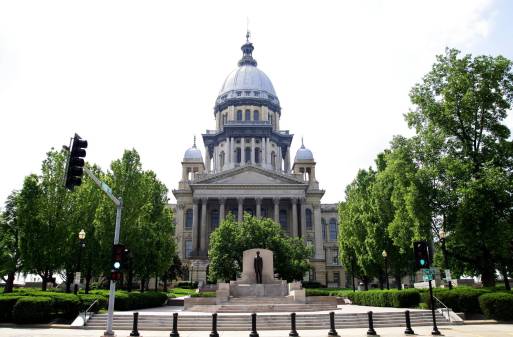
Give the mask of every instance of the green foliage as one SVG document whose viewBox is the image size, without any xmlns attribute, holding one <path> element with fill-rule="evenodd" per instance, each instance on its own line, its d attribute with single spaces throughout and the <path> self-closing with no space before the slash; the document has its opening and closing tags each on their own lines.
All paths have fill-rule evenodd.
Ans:
<svg viewBox="0 0 513 337">
<path fill-rule="evenodd" d="M 320 282 L 316 281 L 303 281 L 302 283 L 302 287 L 305 288 L 321 288 L 321 286 Z"/>
<path fill-rule="evenodd" d="M 0 296 L 0 322 L 10 322 L 12 319 L 12 311 L 14 306 L 20 297 L 16 296 Z"/>
<path fill-rule="evenodd" d="M 385 307 L 408 308 L 419 306 L 420 298 L 420 293 L 415 289 L 409 289 L 405 290 L 383 290 L 361 291 L 347 293 L 346 296 L 351 300 L 353 304 L 369 306 Z"/>
<path fill-rule="evenodd" d="M 482 311 L 487 318 L 495 319 L 501 321 L 513 321 L 513 294 L 509 293 L 502 293 L 491 293 L 485 294 L 479 297 L 479 304 Z"/>
<path fill-rule="evenodd" d="M 209 255 L 210 261 L 208 278 L 212 281 L 235 279 L 237 274 L 241 272 L 243 251 L 254 248 L 262 248 L 271 250 L 274 254 L 274 267 L 281 278 L 289 281 L 302 279 L 303 275 L 309 268 L 308 258 L 312 255 L 311 248 L 306 245 L 302 239 L 286 236 L 280 226 L 272 220 L 267 218 L 259 219 L 246 213 L 241 223 L 236 222 L 232 215 L 228 216 L 210 236 Z"/>
<path fill-rule="evenodd" d="M 179 283 L 178 281 L 176 288 L 189 289 L 196 289 L 198 286 L 198 282 L 180 281 Z"/>
<path fill-rule="evenodd" d="M 212 291 L 207 291 L 203 292 L 200 292 L 191 294 L 190 296 L 193 297 L 216 297 L 216 292 Z"/>
<path fill-rule="evenodd" d="M 158 307 L 164 305 L 168 298 L 167 293 L 148 291 L 143 293 L 135 292 L 116 292 L 115 310 L 120 310 L 122 311 L 140 309 L 145 308 Z"/>
<path fill-rule="evenodd" d="M 479 302 L 479 297 L 484 294 L 489 293 L 489 290 L 464 287 L 458 287 L 451 290 L 447 289 L 440 289 L 438 288 L 433 290 L 435 296 L 444 304 L 455 312 L 474 313 L 481 313 Z M 428 291 L 424 291 L 422 295 L 422 302 L 430 306 L 430 300 Z"/>
<path fill-rule="evenodd" d="M 13 308 L 12 314 L 12 318 L 14 322 L 19 324 L 34 323 L 46 323 L 50 320 L 53 309 L 52 306 L 52 299 L 49 297 L 37 297 L 28 296 L 24 297 L 20 297 L 16 303 Z"/>
<path fill-rule="evenodd" d="M 176 287 L 167 292 L 173 294 L 177 297 L 186 296 L 186 295 L 190 295 L 196 292 L 196 288 L 182 288 Z"/>
</svg>

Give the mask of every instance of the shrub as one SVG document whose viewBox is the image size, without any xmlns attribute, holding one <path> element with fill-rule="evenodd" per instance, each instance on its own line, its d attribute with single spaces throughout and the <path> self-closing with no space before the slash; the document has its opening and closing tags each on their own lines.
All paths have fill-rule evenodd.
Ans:
<svg viewBox="0 0 513 337">
<path fill-rule="evenodd" d="M 84 311 L 88 309 L 92 304 L 93 302 L 97 300 L 97 302 L 90 310 L 90 311 L 95 312 L 99 311 L 101 309 L 106 309 L 107 307 L 108 302 L 108 298 L 104 296 L 95 294 L 81 294 L 79 295 L 80 301 L 80 311 Z"/>
<path fill-rule="evenodd" d="M 59 316 L 59 317 L 63 317 L 68 319 L 75 318 L 79 314 L 80 310 L 80 306 L 81 302 L 78 296 L 73 294 L 59 293 L 49 294 L 52 300 L 53 312 Z"/>
<path fill-rule="evenodd" d="M 461 287 L 459 288 L 453 288 L 452 290 L 446 289 L 433 289 L 434 295 L 436 297 L 449 308 L 456 312 L 473 313 L 481 313 L 479 302 L 479 297 L 484 294 L 489 292 L 488 290 L 465 287 Z M 422 302 L 426 303 L 429 307 L 430 301 L 429 292 L 423 292 L 422 297 Z"/>
<path fill-rule="evenodd" d="M 29 323 L 45 323 L 49 321 L 51 317 L 52 307 L 52 299 L 49 297 L 45 297 L 25 296 L 19 298 L 13 308 L 12 315 L 13 321 L 18 324 Z"/>
<path fill-rule="evenodd" d="M 168 297 L 166 293 L 160 292 L 149 291 L 144 293 L 136 292 L 129 292 L 131 293 L 122 292 L 116 293 L 115 308 L 117 310 L 129 310 L 147 308 L 162 306 L 167 301 Z"/>
<path fill-rule="evenodd" d="M 305 288 L 320 288 L 323 286 L 317 281 L 303 281 L 302 283 L 302 287 Z"/>
<path fill-rule="evenodd" d="M 208 291 L 204 292 L 200 292 L 192 294 L 191 293 L 191 297 L 216 297 L 216 292 L 211 291 Z"/>
<path fill-rule="evenodd" d="M 19 296 L 0 296 L 0 322 L 10 322 L 12 319 L 12 313 L 14 305 L 15 305 L 19 298 Z"/>
<path fill-rule="evenodd" d="M 501 321 L 513 321 L 513 295 L 508 293 L 499 293 L 490 293 L 484 294 L 479 297 L 479 302 L 480 308 L 486 317 L 494 319 Z"/>
<path fill-rule="evenodd" d="M 351 300 L 353 304 L 369 306 L 402 308 L 418 306 L 420 299 L 420 295 L 418 291 L 414 289 L 410 289 L 406 290 L 378 290 L 368 291 L 346 292 L 346 296 Z"/>
</svg>

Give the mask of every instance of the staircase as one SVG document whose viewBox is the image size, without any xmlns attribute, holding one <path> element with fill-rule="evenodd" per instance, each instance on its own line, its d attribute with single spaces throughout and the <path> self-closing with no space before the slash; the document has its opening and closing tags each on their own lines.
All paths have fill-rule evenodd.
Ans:
<svg viewBox="0 0 513 337">
<path fill-rule="evenodd" d="M 170 331 L 172 324 L 172 314 L 166 315 L 151 313 L 139 313 L 139 331 L 150 330 Z M 178 319 L 178 331 L 211 331 L 211 315 L 190 314 L 181 314 Z M 232 314 L 226 315 L 220 314 L 218 318 L 218 331 L 249 331 L 251 326 L 251 316 L 247 314 Z M 309 314 L 299 313 L 296 317 L 296 325 L 298 330 L 329 330 L 329 313 L 321 313 Z M 257 319 L 257 330 L 290 330 L 290 314 L 258 314 Z M 336 329 L 351 328 L 368 328 L 368 323 L 367 313 L 355 313 L 351 314 L 335 313 Z M 377 312 L 373 314 L 375 328 L 386 327 L 405 327 L 404 312 Z M 410 311 L 411 322 L 413 326 L 428 326 L 432 324 L 431 311 Z M 132 314 L 116 314 L 114 317 L 113 330 L 132 330 Z M 86 329 L 105 329 L 107 314 L 96 314 L 87 322 Z M 451 323 L 437 312 L 437 325 L 446 325 Z"/>
</svg>

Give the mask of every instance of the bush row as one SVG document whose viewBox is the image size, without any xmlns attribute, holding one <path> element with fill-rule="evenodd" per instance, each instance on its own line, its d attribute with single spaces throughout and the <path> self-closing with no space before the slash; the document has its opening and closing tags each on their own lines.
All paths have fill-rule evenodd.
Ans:
<svg viewBox="0 0 513 337">
<path fill-rule="evenodd" d="M 54 318 L 58 318 L 72 319 L 78 315 L 80 311 L 84 311 L 88 308 L 96 301 L 95 305 L 90 310 L 95 312 L 101 309 L 107 309 L 108 295 L 100 293 L 86 295 L 82 294 L 77 295 L 53 292 L 17 292 L 0 296 L 0 322 L 31 323 L 45 323 Z M 143 293 L 133 292 L 129 293 L 121 291 L 116 292 L 115 310 L 129 310 L 161 306 L 167 301 L 167 294 L 159 292 L 147 292 Z"/>
<path fill-rule="evenodd" d="M 439 288 L 433 289 L 434 296 L 455 312 L 476 313 L 482 313 L 479 302 L 479 298 L 481 295 L 491 292 L 488 290 L 465 287 L 458 287 L 451 290 L 444 288 Z M 429 292 L 424 290 L 422 293 L 422 301 L 430 308 L 430 299 Z"/>
<path fill-rule="evenodd" d="M 420 292 L 415 289 L 409 289 L 405 290 L 373 290 L 367 291 L 347 292 L 346 296 L 351 300 L 353 304 L 369 306 L 386 307 L 407 308 L 419 306 L 420 298 Z"/>
<path fill-rule="evenodd" d="M 488 293 L 484 294 L 479 297 L 479 301 L 480 307 L 482 311 L 487 318 L 495 319 L 501 321 L 513 321 L 513 295 L 510 293 Z"/>
</svg>

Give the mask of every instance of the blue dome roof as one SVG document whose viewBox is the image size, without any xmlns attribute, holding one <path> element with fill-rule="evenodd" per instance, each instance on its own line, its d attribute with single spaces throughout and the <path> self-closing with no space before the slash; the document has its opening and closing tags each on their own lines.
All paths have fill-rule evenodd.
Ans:
<svg viewBox="0 0 513 337">
<path fill-rule="evenodd" d="M 219 97 L 232 91 L 243 91 L 247 90 L 254 91 L 258 91 L 276 96 L 274 88 L 270 80 L 266 74 L 255 66 L 251 65 L 243 65 L 230 73 L 224 82 L 220 92 Z M 254 96 L 253 91 L 250 95 Z"/>
<path fill-rule="evenodd" d="M 313 161 L 314 159 L 312 151 L 306 148 L 305 147 L 303 143 L 303 141 L 301 147 L 297 150 L 295 158 L 295 161 L 304 161 L 308 160 L 309 161 Z"/>
<path fill-rule="evenodd" d="M 193 146 L 185 151 L 183 161 L 203 161 L 202 153 L 201 152 L 196 146 L 196 137 L 194 137 L 194 142 Z"/>
</svg>

